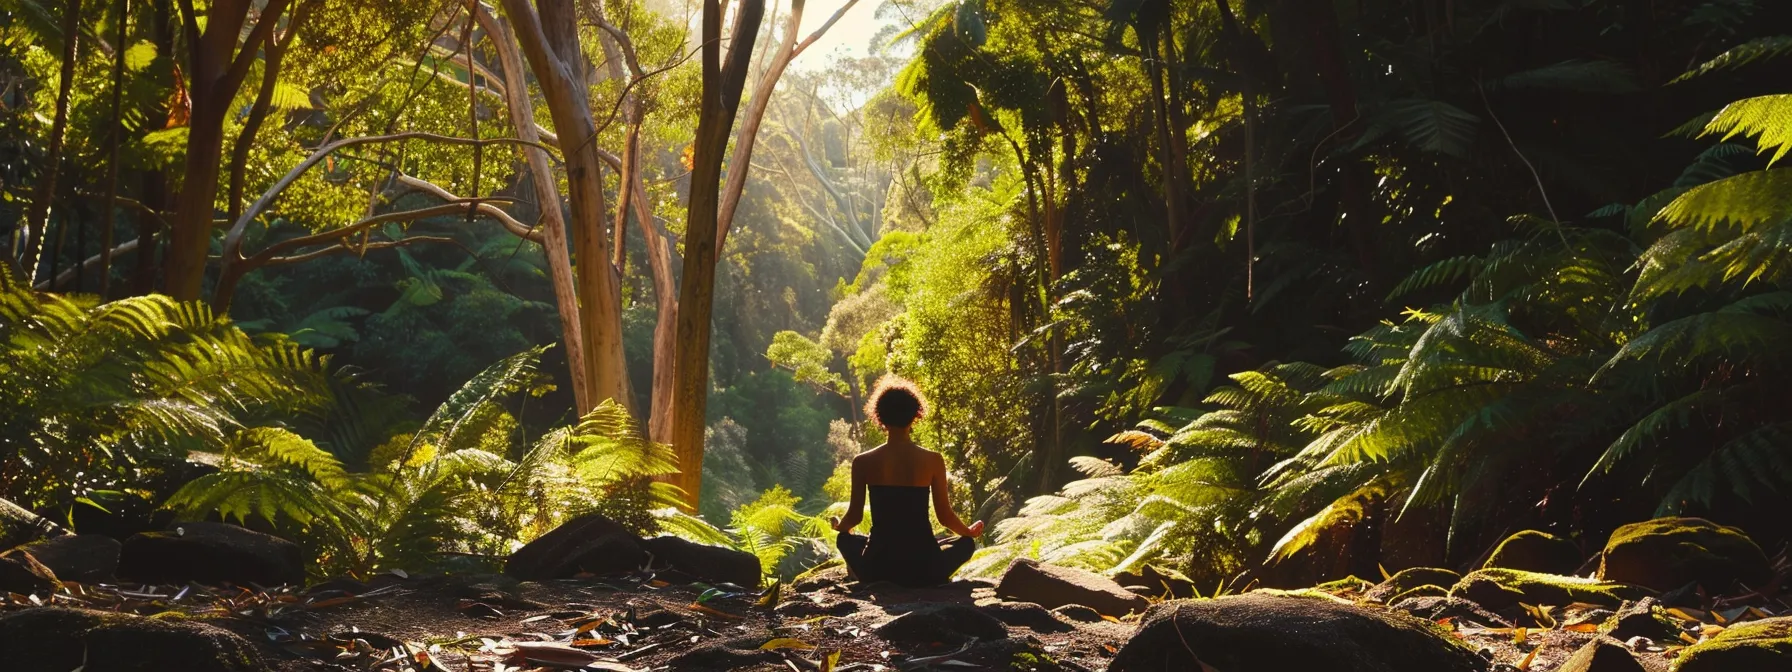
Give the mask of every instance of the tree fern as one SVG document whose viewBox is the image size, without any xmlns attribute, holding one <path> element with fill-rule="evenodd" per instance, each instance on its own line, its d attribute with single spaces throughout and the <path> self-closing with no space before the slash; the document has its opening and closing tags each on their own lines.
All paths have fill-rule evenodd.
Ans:
<svg viewBox="0 0 1792 672">
<path fill-rule="evenodd" d="M 1760 153 L 1774 152 L 1769 161 L 1770 166 L 1792 151 L 1792 94 L 1777 94 L 1742 99 L 1726 105 L 1706 126 L 1701 135 L 1722 134 L 1721 141 L 1728 141 L 1737 136 L 1755 137 Z"/>
<path fill-rule="evenodd" d="M 1775 36 L 1756 39 L 1731 48 L 1669 82 L 1676 83 L 1722 70 L 1741 67 L 1754 62 L 1792 54 L 1792 36 Z"/>
</svg>

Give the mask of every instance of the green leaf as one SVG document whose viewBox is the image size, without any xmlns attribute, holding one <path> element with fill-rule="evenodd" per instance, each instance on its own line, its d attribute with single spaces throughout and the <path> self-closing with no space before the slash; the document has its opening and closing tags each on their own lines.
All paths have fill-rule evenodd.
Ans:
<svg viewBox="0 0 1792 672">
<path fill-rule="evenodd" d="M 1570 60 L 1505 76 L 1492 82 L 1496 87 L 1511 89 L 1538 89 L 1606 94 L 1619 94 L 1635 92 L 1640 89 L 1633 72 L 1618 62 L 1607 60 Z"/>
<path fill-rule="evenodd" d="M 1734 47 L 1669 82 L 1670 84 L 1680 82 L 1721 70 L 1740 67 L 1758 60 L 1774 58 L 1792 53 L 1792 36 L 1776 36 L 1756 39 Z"/>
<path fill-rule="evenodd" d="M 1722 140 L 1727 141 L 1738 135 L 1750 137 L 1759 136 L 1757 143 L 1760 153 L 1774 152 L 1769 162 L 1770 166 L 1792 151 L 1792 94 L 1776 94 L 1749 98 L 1736 101 L 1724 107 L 1706 126 L 1701 135 L 1723 133 Z"/>
<path fill-rule="evenodd" d="M 1704 184 L 1686 191 L 1660 210 L 1656 217 L 1677 226 L 1693 226 L 1712 229 L 1729 223 L 1745 229 L 1792 216 L 1792 168 L 1750 172 Z"/>
<path fill-rule="evenodd" d="M 158 55 L 158 49 L 153 42 L 145 40 L 131 45 L 125 52 L 125 68 L 133 73 L 139 72 L 148 67 Z"/>
</svg>

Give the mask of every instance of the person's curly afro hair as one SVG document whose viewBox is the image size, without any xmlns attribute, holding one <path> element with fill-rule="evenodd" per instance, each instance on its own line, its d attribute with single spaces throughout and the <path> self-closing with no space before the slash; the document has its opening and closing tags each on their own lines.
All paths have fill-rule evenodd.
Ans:
<svg viewBox="0 0 1792 672">
<path fill-rule="evenodd" d="M 907 428 L 927 413 L 927 402 L 914 382 L 898 376 L 886 374 L 878 380 L 867 402 L 865 410 L 868 417 L 882 426 L 890 428 Z"/>
</svg>

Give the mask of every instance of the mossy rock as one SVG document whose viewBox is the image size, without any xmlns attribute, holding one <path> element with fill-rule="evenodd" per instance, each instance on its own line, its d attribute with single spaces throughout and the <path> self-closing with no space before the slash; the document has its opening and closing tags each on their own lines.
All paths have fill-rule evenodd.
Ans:
<svg viewBox="0 0 1792 672">
<path fill-rule="evenodd" d="M 1621 526 L 1613 532 L 1602 554 L 1599 576 L 1608 581 L 1636 584 L 1662 591 L 1671 590 L 1697 582 L 1710 592 L 1727 591 L 1740 582 L 1756 588 L 1771 580 L 1772 570 L 1764 552 L 1740 529 L 1721 525 L 1699 518 L 1663 518 Z"/>
<path fill-rule="evenodd" d="M 1449 587 L 1427 584 L 1407 590 L 1387 599 L 1386 604 L 1393 604 L 1408 599 L 1422 597 L 1449 597 Z"/>
<path fill-rule="evenodd" d="M 0 669 L 16 672 L 66 672 L 77 669 L 116 672 L 156 672 L 174 670 L 185 672 L 257 672 L 270 669 L 250 643 L 231 632 L 201 622 L 146 618 L 134 615 L 56 607 L 46 607 L 15 612 L 0 618 Z"/>
<path fill-rule="evenodd" d="M 1355 594 L 1362 594 L 1377 585 L 1353 575 L 1319 584 L 1312 589 L 1334 595 Z"/>
<path fill-rule="evenodd" d="M 1427 585 L 1437 587 L 1436 595 L 1446 595 L 1449 587 L 1455 585 L 1461 578 L 1461 574 L 1447 569 L 1424 567 L 1416 567 L 1402 570 L 1389 577 L 1366 592 L 1364 597 L 1372 602 L 1392 604 L 1398 596 L 1420 596 L 1404 594 Z"/>
<path fill-rule="evenodd" d="M 1112 672 L 1164 672 L 1209 669 L 1232 671 L 1275 670 L 1324 670 L 1328 672 L 1478 672 L 1486 666 L 1473 650 L 1429 621 L 1330 599 L 1296 598 L 1259 593 L 1213 599 L 1169 601 L 1153 606 L 1129 641 L 1119 650 L 1108 669 Z"/>
<path fill-rule="evenodd" d="M 1495 611 L 1518 604 L 1561 606 L 1579 602 L 1616 609 L 1628 601 L 1650 596 L 1653 592 L 1643 587 L 1584 578 L 1505 569 L 1483 569 L 1468 574 L 1451 589 L 1450 596 L 1469 600 L 1487 609 Z"/>
<path fill-rule="evenodd" d="M 1524 530 L 1509 536 L 1498 545 L 1487 561 L 1483 564 L 1483 568 L 1511 569 L 1552 574 L 1572 574 L 1579 568 L 1583 559 L 1579 547 L 1568 539 L 1537 530 Z"/>
<path fill-rule="evenodd" d="M 1684 649 L 1673 672 L 1704 672 L 1777 671 L 1792 670 L 1792 615 L 1733 625 L 1707 640 Z"/>
</svg>

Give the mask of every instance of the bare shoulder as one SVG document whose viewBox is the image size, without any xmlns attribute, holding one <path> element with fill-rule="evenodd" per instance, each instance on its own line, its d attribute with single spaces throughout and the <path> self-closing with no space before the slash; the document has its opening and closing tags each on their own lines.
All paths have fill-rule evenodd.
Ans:
<svg viewBox="0 0 1792 672">
<path fill-rule="evenodd" d="M 944 458 L 942 454 L 931 449 L 921 448 L 920 453 L 927 464 L 931 467 L 934 467 L 943 474 L 945 468 Z"/>
<path fill-rule="evenodd" d="M 882 460 L 884 456 L 884 450 L 887 444 L 883 444 L 855 455 L 851 461 L 854 466 L 860 466 L 875 463 Z"/>
</svg>

